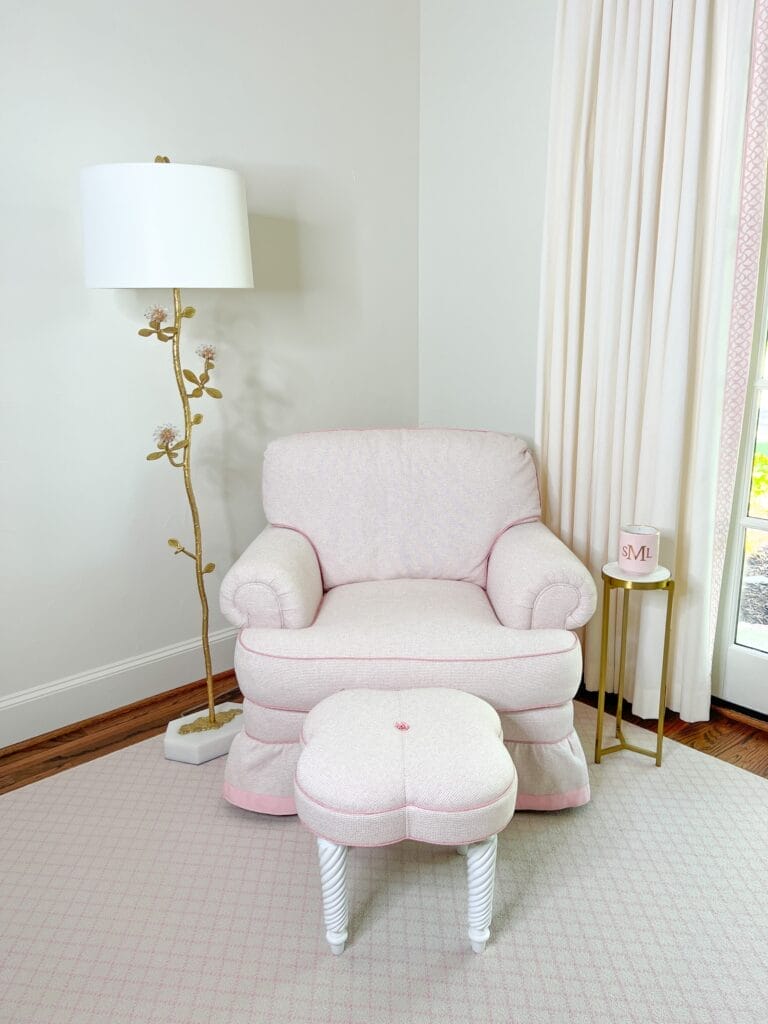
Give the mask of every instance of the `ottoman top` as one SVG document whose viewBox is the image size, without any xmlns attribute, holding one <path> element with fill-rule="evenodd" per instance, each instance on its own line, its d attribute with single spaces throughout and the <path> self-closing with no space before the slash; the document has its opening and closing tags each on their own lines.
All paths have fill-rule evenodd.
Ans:
<svg viewBox="0 0 768 1024">
<path fill-rule="evenodd" d="M 297 812 L 305 825 L 328 840 L 354 846 L 379 846 L 409 838 L 433 843 L 461 845 L 481 840 L 505 828 L 514 811 L 517 780 L 514 766 L 503 742 L 502 728 L 496 711 L 482 699 L 460 691 L 440 688 L 421 688 L 409 690 L 346 690 L 328 697 L 307 714 L 302 733 L 303 747 L 296 770 L 295 785 Z"/>
</svg>

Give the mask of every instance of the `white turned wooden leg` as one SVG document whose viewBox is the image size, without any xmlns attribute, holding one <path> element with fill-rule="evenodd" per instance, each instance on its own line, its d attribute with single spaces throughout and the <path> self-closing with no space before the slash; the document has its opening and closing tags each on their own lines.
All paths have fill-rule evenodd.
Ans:
<svg viewBox="0 0 768 1024">
<path fill-rule="evenodd" d="M 343 953 L 348 935 L 347 927 L 348 921 L 348 903 L 346 873 L 348 848 L 319 837 L 317 841 L 326 936 L 334 955 Z"/>
<path fill-rule="evenodd" d="M 470 845 L 467 852 L 468 904 L 468 933 L 473 951 L 477 953 L 483 952 L 490 933 L 490 924 L 492 916 L 497 846 L 497 836 L 495 835 L 484 841 Z"/>
<path fill-rule="evenodd" d="M 457 853 L 462 856 L 467 856 L 468 846 L 466 845 L 456 846 Z"/>
</svg>

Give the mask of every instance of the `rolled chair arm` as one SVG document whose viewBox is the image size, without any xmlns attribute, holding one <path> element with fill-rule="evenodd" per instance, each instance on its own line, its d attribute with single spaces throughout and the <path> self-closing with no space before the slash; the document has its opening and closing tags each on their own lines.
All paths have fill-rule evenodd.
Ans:
<svg viewBox="0 0 768 1024">
<path fill-rule="evenodd" d="M 220 592 L 220 609 L 227 619 L 237 627 L 302 628 L 312 624 L 323 595 L 321 572 L 314 549 L 305 536 L 293 530 L 267 525 L 230 569 L 222 582 Z"/>
<path fill-rule="evenodd" d="M 498 538 L 489 557 L 487 581 L 487 596 L 502 624 L 519 629 L 552 628 L 575 629 L 585 625 L 594 614 L 597 598 L 594 580 L 580 560 L 540 521 L 512 526 Z"/>
</svg>

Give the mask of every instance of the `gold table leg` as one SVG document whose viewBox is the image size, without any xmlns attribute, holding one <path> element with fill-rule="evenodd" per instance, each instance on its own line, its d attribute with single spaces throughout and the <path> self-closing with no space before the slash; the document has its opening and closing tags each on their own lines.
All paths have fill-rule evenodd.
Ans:
<svg viewBox="0 0 768 1024">
<path fill-rule="evenodd" d="M 662 745 L 666 705 L 668 661 L 671 629 L 672 608 L 674 593 L 674 581 L 670 579 L 666 588 L 667 607 L 661 678 L 658 722 L 657 731 L 656 765 L 660 767 L 662 762 Z"/>
<path fill-rule="evenodd" d="M 630 592 L 627 588 L 623 590 L 622 613 L 619 671 L 617 694 L 616 727 L 616 737 L 623 745 L 625 741 L 621 731 L 624 693 L 628 625 L 629 611 L 629 600 Z"/>
<path fill-rule="evenodd" d="M 603 751 L 602 746 L 603 724 L 605 698 L 608 642 L 608 635 L 610 604 L 610 596 L 611 588 L 608 580 L 605 579 L 603 589 L 603 601 L 601 635 L 600 666 L 598 700 L 597 722 L 595 752 L 595 763 L 600 764 Z"/>
</svg>

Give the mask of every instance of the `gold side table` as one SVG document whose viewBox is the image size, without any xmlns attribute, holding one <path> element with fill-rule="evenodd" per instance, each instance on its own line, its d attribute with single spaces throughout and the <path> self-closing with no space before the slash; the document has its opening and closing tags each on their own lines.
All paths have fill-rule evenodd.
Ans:
<svg viewBox="0 0 768 1024">
<path fill-rule="evenodd" d="M 661 766 L 664 719 L 666 706 L 667 676 L 674 584 L 670 571 L 662 566 L 646 576 L 631 576 L 620 569 L 617 561 L 604 565 L 602 570 L 603 588 L 603 601 L 597 722 L 595 752 L 595 763 L 600 764 L 602 756 L 626 749 L 655 758 L 656 766 Z M 656 748 L 652 751 L 627 742 L 622 732 L 622 712 L 630 593 L 634 590 L 662 590 L 666 592 L 667 604 L 660 691 Z M 616 744 L 604 748 L 602 744 L 607 665 L 610 595 L 613 590 L 623 590 L 622 619 L 616 717 Z"/>
</svg>

